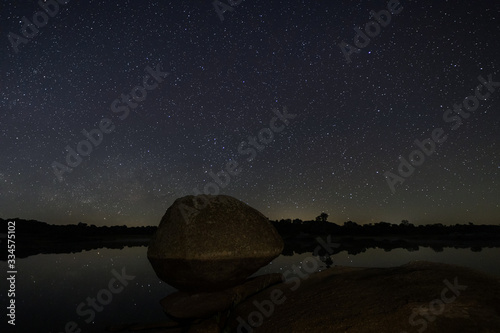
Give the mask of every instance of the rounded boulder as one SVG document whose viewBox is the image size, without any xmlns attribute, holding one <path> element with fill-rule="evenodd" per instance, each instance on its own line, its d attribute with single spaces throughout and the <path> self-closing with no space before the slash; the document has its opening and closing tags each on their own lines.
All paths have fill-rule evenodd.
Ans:
<svg viewBox="0 0 500 333">
<path fill-rule="evenodd" d="M 262 213 L 237 199 L 226 195 L 194 195 L 178 198 L 167 210 L 149 245 L 147 256 L 159 278 L 181 291 L 210 291 L 226 289 L 242 282 L 249 276 L 278 256 L 283 249 L 283 241 L 277 231 Z"/>
</svg>

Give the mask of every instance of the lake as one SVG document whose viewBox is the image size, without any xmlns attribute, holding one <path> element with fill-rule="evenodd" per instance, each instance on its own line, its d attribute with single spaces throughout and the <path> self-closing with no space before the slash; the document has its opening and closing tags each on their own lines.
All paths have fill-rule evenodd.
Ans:
<svg viewBox="0 0 500 333">
<path fill-rule="evenodd" d="M 102 249 L 69 254 L 41 254 L 17 260 L 16 303 L 16 332 L 65 332 L 65 325 L 73 320 L 83 332 L 105 332 L 104 327 L 124 323 L 165 321 L 166 317 L 159 303 L 162 298 L 175 291 L 174 288 L 160 281 L 155 274 L 146 256 L 147 246 L 118 249 Z M 399 266 L 414 260 L 424 260 L 465 266 L 500 277 L 500 266 L 497 261 L 500 256 L 500 248 L 484 248 L 479 253 L 466 249 L 445 248 L 440 252 L 436 252 L 430 248 L 421 247 L 416 251 L 397 249 L 387 251 L 380 249 L 369 249 L 362 253 L 351 255 L 344 251 L 331 256 L 334 265 L 365 267 L 386 267 Z M 313 254 L 304 253 L 291 256 L 280 256 L 253 275 L 291 270 L 292 265 L 300 266 L 301 262 Z M 96 296 L 104 305 L 95 304 L 95 311 L 91 305 Z M 6 288 L 2 288 L 0 293 L 2 300 L 6 299 Z M 0 266 L 3 271 L 7 271 L 7 262 L 1 261 Z M 325 269 L 326 265 L 319 260 L 319 270 Z M 10 325 L 4 332 L 15 332 Z M 117 274 L 124 282 L 118 283 Z"/>
</svg>

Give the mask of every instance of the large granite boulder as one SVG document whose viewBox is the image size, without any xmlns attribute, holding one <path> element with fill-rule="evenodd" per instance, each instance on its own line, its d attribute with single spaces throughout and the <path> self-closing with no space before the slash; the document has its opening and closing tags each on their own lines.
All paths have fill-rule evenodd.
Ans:
<svg viewBox="0 0 500 333">
<path fill-rule="evenodd" d="M 151 240 L 148 250 L 148 258 L 159 278 L 178 289 L 184 291 L 212 291 L 225 289 L 242 282 L 250 275 L 267 264 L 280 254 L 283 248 L 283 241 L 266 217 L 255 209 L 232 197 L 223 195 L 201 195 L 179 198 L 167 210 L 161 221 L 157 231 Z"/>
</svg>

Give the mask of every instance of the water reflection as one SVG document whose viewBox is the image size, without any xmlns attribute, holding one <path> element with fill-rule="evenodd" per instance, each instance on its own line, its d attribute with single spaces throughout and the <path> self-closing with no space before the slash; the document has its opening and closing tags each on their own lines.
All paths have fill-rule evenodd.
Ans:
<svg viewBox="0 0 500 333">
<path fill-rule="evenodd" d="M 18 260 L 17 295 L 18 332 L 63 332 L 67 321 L 74 321 L 85 332 L 105 332 L 104 327 L 123 323 L 164 321 L 166 318 L 158 301 L 176 290 L 158 279 L 146 257 L 147 247 L 126 247 L 122 249 L 101 249 L 71 254 L 41 254 Z M 500 248 L 484 248 L 479 252 L 475 249 L 438 248 L 434 247 L 418 247 L 418 250 L 369 248 L 355 254 L 348 250 L 343 250 L 327 257 L 320 258 L 320 270 L 337 265 L 367 267 L 388 267 L 402 265 L 414 260 L 424 260 L 464 266 L 500 276 L 500 268 L 497 264 Z M 135 278 L 121 293 L 114 295 L 112 301 L 95 314 L 94 322 L 88 323 L 84 322 L 89 316 L 80 316 L 76 311 L 79 304 L 86 301 L 88 297 L 95 297 L 100 290 L 107 287 L 110 280 L 113 276 L 112 269 L 121 272 L 122 268 Z M 304 252 L 299 251 L 280 256 L 254 274 L 282 273 L 294 265 L 299 265 L 306 258 L 312 255 L 312 251 Z M 6 270 L 6 262 L 0 262 L 0 269 Z M 2 299 L 6 298 L 5 291 L 0 289 Z"/>
</svg>

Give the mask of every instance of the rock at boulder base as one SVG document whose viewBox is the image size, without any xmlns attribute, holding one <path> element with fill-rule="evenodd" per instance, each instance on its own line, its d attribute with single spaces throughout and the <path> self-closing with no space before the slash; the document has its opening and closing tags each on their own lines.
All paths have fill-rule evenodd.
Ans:
<svg viewBox="0 0 500 333">
<path fill-rule="evenodd" d="M 222 290 L 240 283 L 253 273 L 270 262 L 280 254 L 283 248 L 283 240 L 265 216 L 255 209 L 232 197 L 224 195 L 200 195 L 179 198 L 167 210 L 148 248 L 148 258 L 159 278 L 176 288 L 185 291 L 207 291 Z"/>
<path fill-rule="evenodd" d="M 165 313 L 172 318 L 183 320 L 187 319 L 206 318 L 227 310 L 233 306 L 237 305 L 248 297 L 257 293 L 272 285 L 283 282 L 282 274 L 274 273 L 273 274 L 261 275 L 247 280 L 241 284 L 222 291 L 196 293 L 176 292 L 169 295 L 160 301 Z"/>
</svg>

